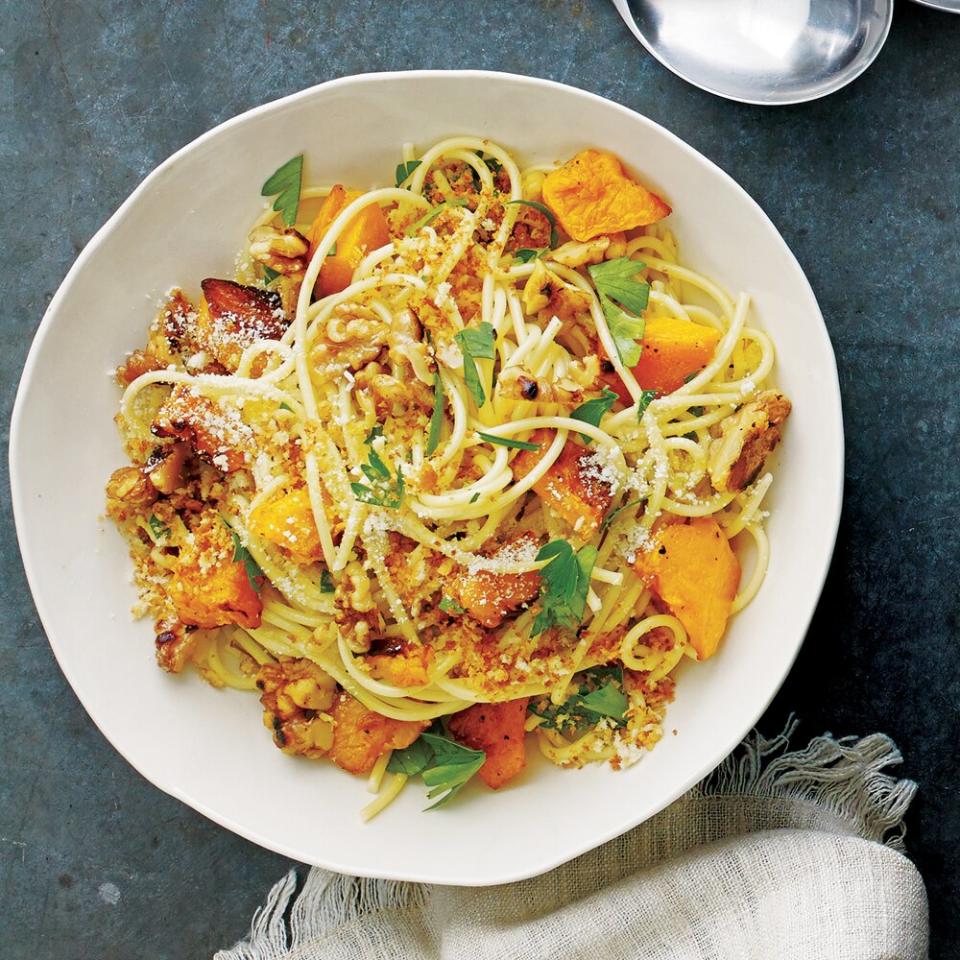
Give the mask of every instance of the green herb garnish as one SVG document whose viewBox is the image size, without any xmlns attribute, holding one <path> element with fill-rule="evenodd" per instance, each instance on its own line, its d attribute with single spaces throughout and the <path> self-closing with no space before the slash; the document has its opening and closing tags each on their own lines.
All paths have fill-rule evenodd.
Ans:
<svg viewBox="0 0 960 960">
<path fill-rule="evenodd" d="M 430 456 L 436 450 L 439 443 L 444 414 L 444 391 L 441 377 L 438 370 L 434 375 L 434 404 L 429 425 L 429 430 L 426 448 L 426 455 Z"/>
<path fill-rule="evenodd" d="M 262 570 L 244 545 L 235 531 L 231 527 L 230 532 L 234 548 L 232 561 L 242 563 L 250 583 L 255 592 L 259 594 L 262 588 L 262 584 L 260 580 L 264 575 Z"/>
<path fill-rule="evenodd" d="M 359 482 L 351 482 L 351 488 L 355 497 L 362 502 L 392 509 L 399 509 L 403 499 L 405 482 L 399 466 L 394 480 L 389 468 L 372 446 L 368 455 L 368 462 L 361 465 L 360 469 L 369 482 L 369 486 Z M 366 442 L 371 445 L 377 427 L 372 431 Z M 382 432 L 377 436 L 382 436 Z"/>
<path fill-rule="evenodd" d="M 502 169 L 502 163 L 493 156 L 487 156 L 481 151 L 476 151 L 477 155 L 485 164 L 495 177 Z"/>
<path fill-rule="evenodd" d="M 495 359 L 495 334 L 491 323 L 482 322 L 475 328 L 469 328 L 459 331 L 454 338 L 461 350 L 464 362 L 464 380 L 475 401 L 478 408 L 484 405 L 486 397 L 475 362 L 478 358 Z"/>
<path fill-rule="evenodd" d="M 542 256 L 549 248 L 542 248 L 536 249 L 530 248 L 520 248 L 514 251 L 514 258 L 521 263 L 527 263 Z"/>
<path fill-rule="evenodd" d="M 604 518 L 599 529 L 599 534 L 601 538 L 617 516 L 622 512 L 643 502 L 641 498 L 624 504 L 614 510 Z"/>
<path fill-rule="evenodd" d="M 602 308 L 622 362 L 625 366 L 632 367 L 640 360 L 645 322 L 639 314 L 647 307 L 650 285 L 634 278 L 645 267 L 642 262 L 622 257 L 590 266 L 588 270 L 595 284 Z"/>
<path fill-rule="evenodd" d="M 479 491 L 472 495 L 469 501 L 470 504 L 476 503 L 479 499 L 481 495 Z"/>
<path fill-rule="evenodd" d="M 556 219 L 552 211 L 543 204 L 536 201 L 521 199 L 507 201 L 506 205 L 523 205 L 531 208 L 541 213 L 547 218 L 550 225 L 550 249 L 556 248 L 559 242 L 559 238 Z"/>
<path fill-rule="evenodd" d="M 644 389 L 638 402 L 637 417 L 638 423 L 642 418 L 644 413 L 654 399 L 656 399 L 657 393 L 653 390 Z"/>
<path fill-rule="evenodd" d="M 589 400 L 577 407 L 570 413 L 570 417 L 592 425 L 598 427 L 603 416 L 611 409 L 613 404 L 618 398 L 618 394 L 605 388 L 600 397 Z M 584 434 L 580 434 L 582 439 L 589 444 L 592 438 Z"/>
<path fill-rule="evenodd" d="M 466 207 L 468 201 L 464 198 L 458 198 L 450 200 L 445 200 L 435 206 L 421 218 L 406 229 L 406 235 L 413 236 L 430 223 L 446 209 Z"/>
<path fill-rule="evenodd" d="M 397 165 L 395 171 L 395 186 L 399 189 L 421 163 L 421 160 L 412 160 L 410 161 L 402 162 Z"/>
<path fill-rule="evenodd" d="M 478 436 L 485 441 L 490 443 L 503 446 L 514 449 L 533 451 L 540 449 L 540 444 L 527 441 L 523 441 L 494 435 L 478 431 Z"/>
<path fill-rule="evenodd" d="M 465 608 L 459 602 L 452 598 L 443 596 L 438 605 L 439 609 L 449 614 L 458 615 L 465 613 Z"/>
<path fill-rule="evenodd" d="M 611 719 L 617 727 L 625 727 L 628 702 L 625 692 L 622 666 L 605 666 L 591 669 L 578 674 L 579 681 L 576 692 L 560 705 L 552 704 L 548 698 L 540 698 L 531 705 L 530 712 L 544 719 L 540 725 L 572 734 L 580 734 L 586 729 L 595 726 L 601 718 Z"/>
<path fill-rule="evenodd" d="M 167 526 L 158 518 L 152 513 L 147 520 L 154 542 L 156 543 L 167 538 L 170 533 L 170 528 Z"/>
<path fill-rule="evenodd" d="M 434 809 L 448 803 L 478 771 L 486 760 L 485 752 L 466 747 L 442 735 L 434 733 L 423 733 L 409 748 L 392 752 L 387 768 L 390 772 L 406 774 L 409 778 L 420 774 L 429 789 L 427 796 L 431 800 L 439 796 L 438 800 L 426 809 Z"/>
<path fill-rule="evenodd" d="M 262 265 L 263 272 L 265 281 L 268 285 L 281 275 L 279 272 L 266 265 Z"/>
<path fill-rule="evenodd" d="M 540 596 L 542 607 L 534 622 L 531 636 L 535 636 L 554 626 L 563 627 L 573 632 L 578 629 L 583 619 L 592 570 L 597 558 L 597 548 L 590 545 L 584 546 L 577 554 L 566 540 L 556 540 L 550 542 L 540 549 L 536 557 L 538 561 L 547 560 L 551 561 L 540 570 L 542 581 Z"/>
<path fill-rule="evenodd" d="M 335 583 L 331 574 L 328 569 L 322 569 L 320 577 L 320 591 L 324 594 L 330 594 L 335 592 Z"/>
<path fill-rule="evenodd" d="M 274 172 L 263 185 L 261 195 L 266 197 L 276 196 L 273 209 L 281 213 L 284 222 L 287 226 L 291 226 L 295 223 L 300 200 L 303 160 L 303 156 L 299 155 L 288 161 Z"/>
</svg>

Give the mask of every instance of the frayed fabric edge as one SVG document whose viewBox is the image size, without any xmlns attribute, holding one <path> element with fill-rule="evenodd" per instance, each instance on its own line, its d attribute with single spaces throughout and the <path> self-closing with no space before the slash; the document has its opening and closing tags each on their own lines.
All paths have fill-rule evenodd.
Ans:
<svg viewBox="0 0 960 960">
<path fill-rule="evenodd" d="M 425 900 L 425 888 L 420 884 L 340 875 L 318 868 L 311 868 L 302 890 L 294 897 L 297 884 L 297 873 L 293 869 L 271 889 L 264 904 L 254 916 L 249 937 L 227 950 L 218 951 L 212 960 L 282 960 L 300 945 L 318 939 L 333 930 L 370 913 L 421 906 Z M 287 912 L 290 916 L 288 933 Z"/>
<path fill-rule="evenodd" d="M 904 818 L 917 790 L 917 783 L 908 779 L 898 779 L 886 772 L 886 768 L 902 763 L 902 755 L 894 742 L 884 734 L 873 734 L 860 738 L 852 737 L 834 738 L 830 733 L 814 738 L 804 749 L 789 751 L 790 740 L 799 722 L 791 716 L 782 732 L 769 740 L 754 730 L 725 761 L 692 790 L 690 796 L 745 796 L 763 798 L 775 798 L 812 804 L 848 825 L 851 833 L 903 852 L 905 829 Z"/>
<path fill-rule="evenodd" d="M 791 716 L 782 732 L 769 740 L 754 730 L 717 768 L 686 795 L 690 798 L 744 796 L 808 803 L 830 813 L 837 820 L 847 824 L 851 833 L 902 851 L 905 833 L 904 818 L 918 787 L 914 781 L 892 777 L 885 769 L 902 762 L 902 754 L 886 734 L 838 738 L 828 734 L 813 739 L 804 749 L 789 751 L 789 744 L 799 722 Z M 254 916 L 249 938 L 216 953 L 213 960 L 284 960 L 290 951 L 370 912 L 421 906 L 426 900 L 426 888 L 421 884 L 352 877 L 313 868 L 296 898 L 297 873 L 292 870 L 272 888 L 265 903 Z"/>
</svg>

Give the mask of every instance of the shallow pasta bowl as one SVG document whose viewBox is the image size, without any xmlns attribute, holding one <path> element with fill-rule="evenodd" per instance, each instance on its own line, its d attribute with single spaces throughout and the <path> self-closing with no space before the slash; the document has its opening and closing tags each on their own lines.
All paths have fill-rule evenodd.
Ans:
<svg viewBox="0 0 960 960">
<path fill-rule="evenodd" d="M 377 877 L 477 885 L 510 881 L 545 871 L 651 817 L 716 766 L 754 724 L 780 685 L 796 656 L 822 587 L 835 539 L 842 489 L 842 421 L 834 356 L 816 300 L 796 260 L 764 212 L 724 173 L 666 130 L 621 106 L 573 88 L 525 77 L 465 71 L 365 75 L 323 84 L 232 119 L 178 152 L 147 178 L 85 248 L 50 304 L 28 358 L 13 414 L 10 449 L 14 511 L 24 563 L 40 616 L 64 673 L 103 734 L 150 781 L 231 830 L 286 855 L 336 870 Z M 259 208 L 258 193 L 265 176 L 294 154 L 304 151 L 312 181 L 342 180 L 363 188 L 390 182 L 404 140 L 423 146 L 457 132 L 496 138 L 527 163 L 564 159 L 588 144 L 616 152 L 675 208 L 671 219 L 685 262 L 754 298 L 756 322 L 771 334 L 779 352 L 776 379 L 795 403 L 769 501 L 770 568 L 758 597 L 733 622 L 718 656 L 682 671 L 662 742 L 636 766 L 618 774 L 603 766 L 568 772 L 535 760 L 513 786 L 496 794 L 471 787 L 444 809 L 426 814 L 423 792 L 411 787 L 380 818 L 363 825 L 364 784 L 329 764 L 294 760 L 277 750 L 263 729 L 254 697 L 211 689 L 195 675 L 167 676 L 154 665 L 151 625 L 129 618 L 135 598 L 124 541 L 103 519 L 103 482 L 123 458 L 113 423 L 119 393 L 106 372 L 142 341 L 158 296 L 173 284 L 195 285 L 205 276 L 232 276 L 234 256 Z M 534 137 L 530 117 L 564 116 Z"/>
</svg>

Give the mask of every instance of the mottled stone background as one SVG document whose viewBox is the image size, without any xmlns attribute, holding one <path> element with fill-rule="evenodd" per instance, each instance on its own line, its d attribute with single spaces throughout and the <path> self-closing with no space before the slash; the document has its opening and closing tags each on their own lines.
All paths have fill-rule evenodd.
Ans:
<svg viewBox="0 0 960 960">
<path fill-rule="evenodd" d="M 21 365 L 44 309 L 75 256 L 103 221 L 154 166 L 194 136 L 250 107 L 339 75 L 384 69 L 482 67 L 550 77 L 612 97 L 664 124 L 732 174 L 765 208 L 795 251 L 818 296 L 838 355 L 848 434 L 846 508 L 829 583 L 799 661 L 761 725 L 778 731 L 791 710 L 804 720 L 799 734 L 889 732 L 904 749 L 903 772 L 922 784 L 909 818 L 909 848 L 925 875 L 931 896 L 934 956 L 958 956 L 960 882 L 958 564 L 958 372 L 960 268 L 960 19 L 901 1 L 888 44 L 871 70 L 851 87 L 817 104 L 773 109 L 737 105 L 700 92 L 670 75 L 642 51 L 604 0 L 501 2 L 180 2 L 134 3 L 1 0 L 0 10 L 0 177 L 3 207 L 0 300 L 3 441 Z M 25 584 L 12 529 L 4 459 L 0 564 L 0 953 L 9 960 L 200 959 L 243 933 L 256 904 L 289 863 L 222 830 L 147 784 L 115 753 L 84 714 L 53 661 Z"/>
</svg>

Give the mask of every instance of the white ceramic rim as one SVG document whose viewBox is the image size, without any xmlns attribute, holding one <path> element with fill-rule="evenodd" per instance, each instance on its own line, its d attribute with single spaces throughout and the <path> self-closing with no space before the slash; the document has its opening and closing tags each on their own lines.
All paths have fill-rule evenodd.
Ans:
<svg viewBox="0 0 960 960">
<path fill-rule="evenodd" d="M 892 25 L 893 11 L 893 1 L 889 3 L 887 16 L 882 35 L 872 55 L 854 72 L 825 86 L 813 94 L 773 99 L 749 98 L 739 97 L 697 80 L 667 61 L 649 42 L 637 26 L 629 8 L 628 0 L 612 0 L 614 6 L 630 31 L 652 57 L 668 70 L 683 80 L 700 89 L 725 99 L 746 104 L 769 107 L 786 106 L 815 101 L 830 95 L 854 82 L 874 63 L 885 45 Z M 952 9 L 927 0 L 915 0 L 917 2 L 947 10 Z M 960 7 L 955 7 L 954 10 L 960 11 Z"/>
<path fill-rule="evenodd" d="M 57 662 L 87 713 L 108 742 L 114 745 L 98 712 L 78 690 L 55 637 L 48 630 L 48 607 L 38 599 L 41 574 L 35 565 L 24 532 L 28 514 L 26 495 L 20 484 L 14 456 L 24 413 L 24 393 L 45 341 L 52 328 L 52 319 L 68 292 L 74 277 L 83 270 L 87 260 L 152 182 L 161 176 L 183 156 L 200 148 L 223 129 L 244 123 L 249 118 L 308 97 L 320 90 L 355 83 L 377 83 L 400 77 L 439 79 L 452 76 L 480 81 L 495 77 L 526 85 L 550 88 L 619 110 L 626 116 L 654 126 L 679 149 L 711 167 L 735 189 L 741 197 L 768 224 L 804 284 L 828 342 L 829 336 L 819 306 L 804 272 L 777 229 L 753 198 L 730 176 L 674 134 L 630 108 L 593 93 L 549 80 L 495 71 L 471 70 L 414 70 L 360 74 L 337 78 L 254 108 L 225 121 L 184 146 L 153 170 L 87 243 L 68 272 L 46 310 L 27 356 L 13 408 L 8 451 L 14 521 L 26 576 L 41 621 Z M 755 716 L 703 765 L 690 773 L 685 781 L 636 818 L 622 822 L 574 848 L 568 848 L 556 856 L 491 880 L 473 881 L 471 885 L 482 886 L 513 882 L 540 875 L 622 834 L 660 812 L 716 768 L 735 749 L 770 704 L 791 669 L 802 644 L 801 640 Z M 819 570 L 812 571 L 810 580 L 817 589 L 802 627 L 804 637 L 817 605 L 832 559 L 840 519 L 844 481 L 843 424 L 836 360 L 830 349 L 831 367 L 823 371 L 833 389 L 839 445 L 833 502 L 824 512 L 824 523 L 829 525 L 830 550 L 824 553 Z M 301 862 L 299 853 L 286 844 L 277 843 L 219 813 L 178 786 L 147 774 L 135 760 L 118 749 L 124 759 L 152 784 L 223 827 L 260 846 Z M 358 876 L 457 885 L 457 881 L 411 871 L 401 877 L 371 870 L 350 868 Z M 344 873 L 344 866 L 316 859 L 312 860 L 317 866 Z"/>
</svg>

